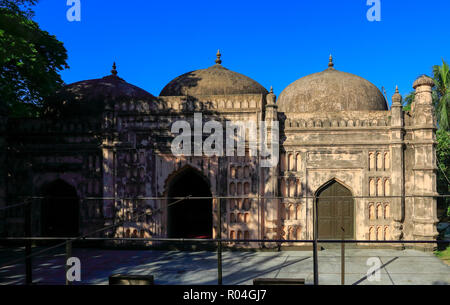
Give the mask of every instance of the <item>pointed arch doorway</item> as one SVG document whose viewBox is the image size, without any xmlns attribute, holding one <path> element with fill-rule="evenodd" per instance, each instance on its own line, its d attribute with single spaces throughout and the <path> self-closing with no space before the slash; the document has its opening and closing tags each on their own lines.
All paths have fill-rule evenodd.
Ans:
<svg viewBox="0 0 450 305">
<path fill-rule="evenodd" d="M 79 199 L 76 191 L 74 187 L 59 178 L 43 187 L 43 198 L 41 206 L 41 224 L 42 236 L 51 237 L 75 237 L 79 235 Z"/>
<path fill-rule="evenodd" d="M 344 236 L 346 239 L 350 239 L 354 238 L 354 200 L 352 197 L 352 192 L 347 188 L 335 180 L 332 180 L 319 189 L 316 195 L 317 197 L 318 239 L 342 239 L 342 227 L 345 231 Z"/>
<path fill-rule="evenodd" d="M 168 194 L 169 198 L 167 212 L 167 227 L 168 237 L 173 238 L 211 238 L 213 231 L 213 208 L 212 199 L 188 199 L 177 202 L 176 197 L 185 197 L 190 195 L 193 197 L 212 197 L 210 186 L 206 178 L 203 174 L 191 167 L 186 167 L 180 171 L 169 181 Z"/>
</svg>

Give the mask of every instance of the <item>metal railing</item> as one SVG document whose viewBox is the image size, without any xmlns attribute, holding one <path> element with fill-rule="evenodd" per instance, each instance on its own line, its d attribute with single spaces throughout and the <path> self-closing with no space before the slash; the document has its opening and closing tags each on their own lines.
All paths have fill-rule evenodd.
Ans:
<svg viewBox="0 0 450 305">
<path fill-rule="evenodd" d="M 313 239 L 224 239 L 218 234 L 217 238 L 198 239 L 194 238 L 172 238 L 154 237 L 150 238 L 106 237 L 89 237 L 122 225 L 128 220 L 123 220 L 76 237 L 31 237 L 31 218 L 30 208 L 35 199 L 43 199 L 47 197 L 35 196 L 24 196 L 25 203 L 16 204 L 1 207 L 0 211 L 24 207 L 24 226 L 28 236 L 20 237 L 0 237 L 0 242 L 16 241 L 25 243 L 25 253 L 24 257 L 0 264 L 0 268 L 25 261 L 26 284 L 32 284 L 32 258 L 60 247 L 65 247 L 66 260 L 71 256 L 74 242 L 79 241 L 99 242 L 108 241 L 129 241 L 145 243 L 175 243 L 190 244 L 205 243 L 214 244 L 217 248 L 217 284 L 221 286 L 223 282 L 222 265 L 223 244 L 241 244 L 258 243 L 262 245 L 267 244 L 275 244 L 279 247 L 284 244 L 300 243 L 312 245 L 313 255 L 313 268 L 314 284 L 319 285 L 318 258 L 318 243 L 341 244 L 341 254 L 342 278 L 340 282 L 344 283 L 345 267 L 345 244 L 394 244 L 398 245 L 429 244 L 450 244 L 450 240 L 376 240 L 332 239 L 319 239 L 317 232 L 318 221 L 317 216 L 317 196 L 286 197 L 290 199 L 314 199 L 313 226 Z M 176 204 L 184 200 L 202 199 L 240 199 L 244 198 L 255 199 L 287 199 L 280 196 L 264 197 L 252 197 L 244 196 L 230 196 L 196 197 L 191 196 L 179 197 L 140 197 L 136 198 L 98 197 L 87 197 L 83 200 L 172 200 L 167 206 Z M 450 195 L 429 196 L 417 195 L 405 196 L 338 196 L 338 197 L 365 198 L 380 198 L 435 197 L 449 198 Z M 38 241 L 54 241 L 59 243 L 45 248 L 32 254 L 32 242 Z M 150 215 L 160 212 L 161 208 L 133 215 L 131 221 L 136 221 L 143 216 Z M 218 227 L 222 228 L 222 207 L 222 201 L 218 200 Z M 58 197 L 62 200 L 67 197 Z M 66 279 L 66 285 L 70 283 Z M 325 198 L 332 198 L 337 196 L 330 197 Z"/>
</svg>

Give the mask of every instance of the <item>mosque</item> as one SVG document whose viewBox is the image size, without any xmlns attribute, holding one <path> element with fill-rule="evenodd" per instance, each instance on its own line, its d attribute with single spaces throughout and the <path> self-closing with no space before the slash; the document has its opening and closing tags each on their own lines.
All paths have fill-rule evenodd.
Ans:
<svg viewBox="0 0 450 305">
<path fill-rule="evenodd" d="M 383 93 L 367 79 L 335 69 L 331 55 L 326 70 L 299 78 L 282 91 L 278 98 L 256 81 L 224 67 L 219 51 L 214 65 L 178 76 L 167 84 L 157 97 L 127 82 L 118 74 L 115 64 L 109 76 L 68 84 L 50 99 L 44 116 L 37 118 L 10 118 L 0 115 L 0 207 L 29 202 L 31 234 L 35 236 L 78 236 L 118 223 L 113 229 L 100 232 L 95 236 L 106 237 L 148 238 L 157 237 L 185 238 L 262 239 L 306 240 L 313 238 L 314 217 L 317 216 L 318 239 L 393 240 L 432 240 L 436 238 L 436 125 L 431 92 L 433 81 L 426 76 L 420 76 L 412 85 L 417 94 L 410 111 L 403 111 L 401 94 L 396 89 L 390 109 Z M 170 149 L 175 136 L 171 131 L 172 123 L 178 120 L 192 121 L 195 113 L 202 113 L 203 121 L 279 122 L 279 162 L 273 167 L 261 167 L 262 157 L 249 154 L 247 141 L 244 155 L 224 156 L 175 156 Z M 25 236 L 26 209 L 20 208 L 0 213 L 0 236 Z M 263 247 L 264 243 L 235 243 L 241 247 Z M 289 242 L 283 246 L 294 246 L 301 243 Z"/>
</svg>

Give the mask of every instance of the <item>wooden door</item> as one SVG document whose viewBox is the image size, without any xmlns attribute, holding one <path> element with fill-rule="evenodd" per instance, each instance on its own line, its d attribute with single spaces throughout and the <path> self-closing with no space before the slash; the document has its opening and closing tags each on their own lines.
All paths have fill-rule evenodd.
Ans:
<svg viewBox="0 0 450 305">
<path fill-rule="evenodd" d="M 354 200 L 349 196 L 352 196 L 351 192 L 346 188 L 334 180 L 324 188 L 320 193 L 317 200 L 318 212 L 318 235 L 319 239 L 342 239 L 342 226 L 345 231 L 344 238 L 349 239 L 354 238 Z"/>
</svg>

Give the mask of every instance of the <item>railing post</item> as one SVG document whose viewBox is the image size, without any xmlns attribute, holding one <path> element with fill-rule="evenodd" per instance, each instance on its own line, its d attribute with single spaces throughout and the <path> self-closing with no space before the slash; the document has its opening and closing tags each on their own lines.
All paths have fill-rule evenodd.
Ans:
<svg viewBox="0 0 450 305">
<path fill-rule="evenodd" d="M 318 264 L 318 252 L 317 254 L 318 248 L 318 234 L 317 213 L 317 200 L 315 196 L 313 198 L 313 240 L 314 238 L 313 245 L 313 265 L 314 281 L 314 285 L 319 285 Z"/>
<path fill-rule="evenodd" d="M 218 202 L 218 230 L 217 235 L 218 243 L 217 248 L 218 254 L 217 252 L 218 258 L 218 285 L 222 285 L 222 251 L 221 232 L 221 219 L 222 215 L 221 210 L 221 200 L 219 197 Z"/>
<path fill-rule="evenodd" d="M 27 239 L 25 243 L 25 265 L 26 281 L 26 285 L 31 285 L 32 283 L 32 257 L 31 259 L 32 251 L 32 241 L 31 239 Z M 25 233 L 26 237 L 31 238 L 31 203 L 30 199 L 26 199 L 25 206 L 25 212 L 24 210 L 25 216 Z"/>
<path fill-rule="evenodd" d="M 342 235 L 341 252 L 341 285 L 345 285 L 345 241 L 344 243 L 345 235 L 345 231 L 343 226 L 341 227 L 342 231 Z M 342 216 L 343 215 L 343 211 L 340 212 L 342 212 Z M 343 218 L 343 216 L 341 217 Z"/>
<path fill-rule="evenodd" d="M 68 239 L 66 243 L 66 255 L 65 264 L 65 268 L 66 274 L 65 272 L 66 278 L 66 285 L 71 285 L 71 282 L 68 280 L 67 273 L 69 269 L 69 267 L 67 263 L 69 259 L 72 255 L 72 240 Z"/>
</svg>

